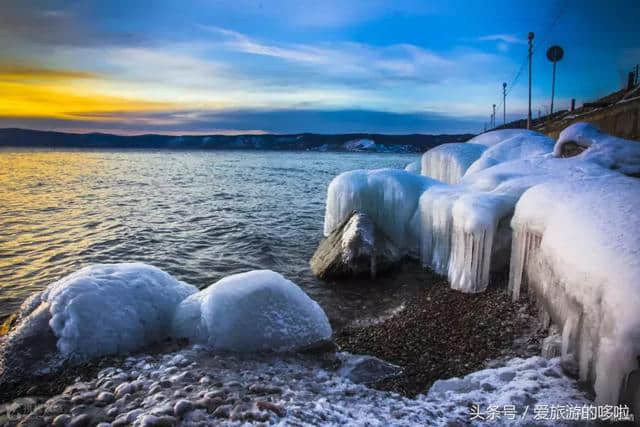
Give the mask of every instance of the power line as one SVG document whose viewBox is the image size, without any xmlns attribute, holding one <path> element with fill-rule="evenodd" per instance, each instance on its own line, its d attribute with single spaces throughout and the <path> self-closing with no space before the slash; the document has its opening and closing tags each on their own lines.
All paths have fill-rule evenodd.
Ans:
<svg viewBox="0 0 640 427">
<path fill-rule="evenodd" d="M 532 54 L 535 54 L 537 50 L 537 47 L 545 44 L 551 35 L 552 31 L 559 21 L 560 17 L 568 6 L 568 0 L 564 0 L 559 7 L 555 16 L 550 23 L 543 33 L 543 39 L 536 44 L 533 49 Z M 510 94 L 513 89 L 517 83 L 526 67 L 528 62 L 528 53 L 524 58 L 516 74 L 507 87 L 507 90 L 505 96 Z M 503 106 L 503 100 L 499 100 L 498 109 Z"/>
</svg>

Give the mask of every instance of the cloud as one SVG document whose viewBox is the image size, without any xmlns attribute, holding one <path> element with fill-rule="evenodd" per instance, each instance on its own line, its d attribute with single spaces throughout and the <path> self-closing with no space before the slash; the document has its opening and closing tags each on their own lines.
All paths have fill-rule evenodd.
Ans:
<svg viewBox="0 0 640 427">
<path fill-rule="evenodd" d="M 509 44 L 527 44 L 527 42 L 524 38 L 520 38 L 514 35 L 510 34 L 492 34 L 494 35 L 489 35 L 478 37 L 478 41 L 494 41 L 501 42 Z"/>
<path fill-rule="evenodd" d="M 73 46 L 99 46 L 131 44 L 138 44 L 142 42 L 141 36 L 126 32 L 117 32 L 104 30 L 86 20 L 77 10 L 78 5 L 66 6 L 66 9 L 51 9 L 46 1 L 27 0 L 19 2 L 10 1 L 2 3 L 2 13 L 0 13 L 0 36 L 10 43 L 21 43 L 28 41 L 48 46 L 68 45 Z"/>
<path fill-rule="evenodd" d="M 184 134 L 231 133 L 271 133 L 286 134 L 307 132 L 320 133 L 358 133 L 363 132 L 396 134 L 419 133 L 454 133 L 477 132 L 482 123 L 480 118 L 458 118 L 442 114 L 426 112 L 418 113 L 396 113 L 376 110 L 356 109 L 323 110 L 315 109 L 283 109 L 275 110 L 253 109 L 227 109 L 218 111 L 206 110 L 185 110 L 150 112 L 120 112 L 95 114 L 68 120 L 33 118 L 9 119 L 0 117 L 0 127 L 23 127 L 65 130 L 78 132 L 84 129 L 99 129 L 113 133 L 130 134 L 155 132 L 159 133 Z"/>
</svg>

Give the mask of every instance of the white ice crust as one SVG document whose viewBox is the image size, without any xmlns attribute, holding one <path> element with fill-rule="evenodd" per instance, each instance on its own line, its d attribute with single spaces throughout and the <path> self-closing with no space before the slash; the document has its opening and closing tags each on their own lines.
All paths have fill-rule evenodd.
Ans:
<svg viewBox="0 0 640 427">
<path fill-rule="evenodd" d="M 304 293 L 299 287 L 279 274 L 268 270 L 257 270 L 226 277 L 198 293 L 190 296 L 178 306 L 173 324 L 173 334 L 178 338 L 187 338 L 193 342 L 205 344 L 216 350 L 239 352 L 272 351 L 289 351 L 330 339 L 332 331 L 327 318 L 321 307 Z"/>
<path fill-rule="evenodd" d="M 48 304 L 51 317 L 49 324 L 56 337 L 58 350 L 65 356 L 86 358 L 109 354 L 126 353 L 167 337 L 175 309 L 183 299 L 197 291 L 195 287 L 179 281 L 168 274 L 152 266 L 139 263 L 123 264 L 100 264 L 84 268 L 49 285 L 38 298 L 41 304 Z"/>
<path fill-rule="evenodd" d="M 583 160 L 599 164 L 604 167 L 617 170 L 625 174 L 640 174 L 640 142 L 627 140 L 603 133 L 594 125 L 590 123 L 577 123 L 568 127 L 562 131 L 556 144 L 554 150 L 554 154 L 559 157 L 561 155 L 563 146 L 572 142 L 579 146 L 588 149 L 576 156 Z"/>
<path fill-rule="evenodd" d="M 421 174 L 443 182 L 449 184 L 454 184 L 458 183 L 467 170 L 482 154 L 488 148 L 484 145 L 467 143 L 446 143 L 438 146 L 424 153 L 422 157 L 421 170 Z"/>
<path fill-rule="evenodd" d="M 417 242 L 411 224 L 414 218 L 420 197 L 425 189 L 433 185 L 442 185 L 438 181 L 398 169 L 381 169 L 372 171 L 362 170 L 357 170 L 344 173 L 333 179 L 329 185 L 324 226 L 324 233 L 326 237 L 339 226 L 346 216 L 355 210 L 368 214 L 377 227 L 400 248 L 413 249 L 417 247 Z"/>
<path fill-rule="evenodd" d="M 378 229 L 382 230 L 400 248 L 409 254 L 418 255 L 423 264 L 448 277 L 452 288 L 466 292 L 480 292 L 487 288 L 491 272 L 503 269 L 509 263 L 512 233 L 509 223 L 514 209 L 522 193 L 535 185 L 556 181 L 574 181 L 590 177 L 621 176 L 618 170 L 631 171 L 640 166 L 640 159 L 629 155 L 627 165 L 617 156 L 588 155 L 595 145 L 579 156 L 568 158 L 557 158 L 552 152 L 552 141 L 541 133 L 519 130 L 506 130 L 485 133 L 465 144 L 445 144 L 427 152 L 423 157 L 423 171 L 453 182 L 460 173 L 466 147 L 481 147 L 475 166 L 467 171 L 455 186 L 424 177 L 422 181 L 408 172 L 386 170 L 349 172 L 339 175 L 329 184 L 324 230 L 327 236 L 354 209 L 369 215 Z M 633 153 L 635 149 L 620 144 L 640 146 L 638 143 L 618 139 L 600 138 L 600 152 Z M 565 130 L 566 134 L 585 126 L 574 125 Z"/>
<path fill-rule="evenodd" d="M 472 138 L 466 142 L 470 143 L 484 145 L 488 147 L 498 144 L 516 136 L 534 137 L 541 136 L 541 133 L 534 131 L 522 129 L 502 129 L 504 130 L 489 131 Z"/>
<path fill-rule="evenodd" d="M 517 297 L 520 292 L 522 269 L 527 268 L 529 292 L 551 302 L 550 311 L 552 319 L 563 331 L 563 357 L 574 357 L 578 363 L 582 380 L 593 380 L 598 401 L 602 403 L 616 403 L 626 375 L 638 367 L 637 358 L 640 353 L 640 270 L 640 185 L 637 179 L 619 176 L 571 181 L 557 181 L 533 187 L 524 194 L 517 206 L 512 225 L 516 233 L 512 255 L 513 272 L 510 286 Z M 529 235 L 540 236 L 538 245 L 531 245 Z"/>
</svg>

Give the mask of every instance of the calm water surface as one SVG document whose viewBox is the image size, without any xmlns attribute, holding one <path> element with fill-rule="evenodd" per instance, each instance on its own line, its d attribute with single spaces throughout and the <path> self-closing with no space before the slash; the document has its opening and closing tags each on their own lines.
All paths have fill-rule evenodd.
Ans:
<svg viewBox="0 0 640 427">
<path fill-rule="evenodd" d="M 229 274 L 255 269 L 273 269 L 297 283 L 324 307 L 334 320 L 356 307 L 368 304 L 377 298 L 366 289 L 328 286 L 311 276 L 308 262 L 321 237 L 327 184 L 337 173 L 358 168 L 403 167 L 418 156 L 386 154 L 227 151 L 223 152 L 183 151 L 12 151 L 0 151 L 0 318 L 8 316 L 29 294 L 88 264 L 139 261 L 152 264 L 201 289 Z"/>
</svg>

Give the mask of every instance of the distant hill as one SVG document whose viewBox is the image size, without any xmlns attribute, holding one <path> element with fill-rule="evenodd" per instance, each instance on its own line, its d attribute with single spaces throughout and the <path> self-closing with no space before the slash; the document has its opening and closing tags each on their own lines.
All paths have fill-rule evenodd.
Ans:
<svg viewBox="0 0 640 427">
<path fill-rule="evenodd" d="M 408 153 L 425 151 L 443 143 L 465 141 L 471 138 L 472 134 L 448 135 L 430 135 L 414 134 L 410 135 L 348 134 L 327 135 L 310 133 L 287 135 L 233 135 L 174 136 L 153 134 L 134 136 L 125 136 L 99 133 L 79 134 L 9 128 L 0 130 L 0 147 L 82 148 L 155 149 L 199 149 L 206 150 L 225 149 L 258 150 L 330 151 L 355 151 Z"/>
</svg>

